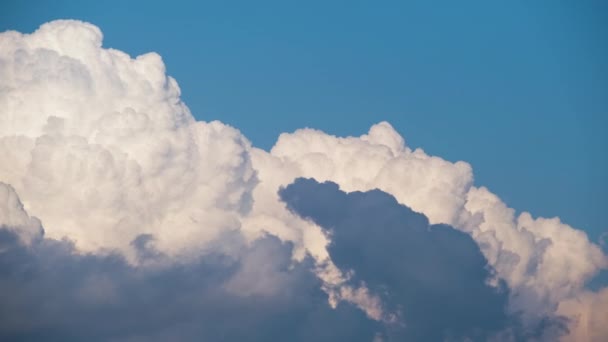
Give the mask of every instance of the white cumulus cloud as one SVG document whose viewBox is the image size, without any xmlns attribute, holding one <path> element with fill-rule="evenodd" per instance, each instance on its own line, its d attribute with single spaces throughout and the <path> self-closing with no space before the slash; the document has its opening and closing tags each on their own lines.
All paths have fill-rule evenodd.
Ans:
<svg viewBox="0 0 608 342">
<path fill-rule="evenodd" d="M 165 67 L 159 55 L 151 53 L 133 59 L 123 52 L 101 48 L 101 31 L 92 25 L 75 21 L 56 21 L 42 26 L 34 34 L 25 35 L 15 32 L 3 33 L 0 39 L 0 109 L 0 155 L 5 156 L 0 170 L 0 179 L 12 185 L 24 200 L 26 207 L 44 222 L 49 238 L 70 237 L 79 249 L 89 251 L 112 248 L 128 252 L 130 242 L 141 233 L 153 233 L 161 250 L 175 255 L 185 249 L 200 248 L 205 242 L 218 238 L 225 230 L 239 230 L 239 219 L 251 206 L 251 192 L 257 182 L 248 153 L 249 142 L 236 130 L 218 122 L 196 122 L 179 97 L 180 91 L 175 80 L 165 75 Z"/>
</svg>

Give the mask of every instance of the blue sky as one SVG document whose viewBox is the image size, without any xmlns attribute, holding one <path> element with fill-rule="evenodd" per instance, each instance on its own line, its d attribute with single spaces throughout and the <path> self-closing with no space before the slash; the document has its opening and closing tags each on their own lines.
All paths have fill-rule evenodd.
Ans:
<svg viewBox="0 0 608 342">
<path fill-rule="evenodd" d="M 0 30 L 14 29 L 29 33 L 51 19 L 68 18 L 90 21 L 104 30 L 104 44 L 135 55 L 151 51 L 158 52 L 182 88 L 183 98 L 196 117 L 202 120 L 218 119 L 239 128 L 257 146 L 269 149 L 280 133 L 307 126 L 338 135 L 360 135 L 378 121 L 387 120 L 404 135 L 408 144 L 449 160 L 465 160 L 473 165 L 477 184 L 487 186 L 513 208 L 531 211 L 534 216 L 560 216 L 565 222 L 589 232 L 594 241 L 608 226 L 605 214 L 608 201 L 608 134 L 608 23 L 606 2 L 537 2 L 515 1 L 500 4 L 478 1 L 463 3 L 398 2 L 306 1 L 239 2 L 235 1 L 200 2 L 104 1 L 87 3 L 75 1 L 4 1 L 0 13 Z"/>
</svg>

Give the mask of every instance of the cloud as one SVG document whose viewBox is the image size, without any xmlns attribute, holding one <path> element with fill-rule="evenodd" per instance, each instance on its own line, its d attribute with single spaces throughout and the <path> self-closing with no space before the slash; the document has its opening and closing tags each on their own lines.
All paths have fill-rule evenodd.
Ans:
<svg viewBox="0 0 608 342">
<path fill-rule="evenodd" d="M 292 211 L 320 225 L 331 237 L 329 252 L 337 266 L 352 273 L 349 282 L 365 284 L 372 291 L 379 294 L 389 311 L 394 313 L 396 322 L 401 327 L 389 330 L 391 340 L 439 341 L 444 340 L 487 340 L 510 327 L 519 327 L 515 317 L 509 317 L 507 311 L 508 289 L 502 284 L 495 286 L 488 284 L 494 273 L 477 245 L 469 235 L 444 224 L 431 225 L 425 216 L 399 204 L 394 197 L 379 190 L 346 193 L 340 190 L 337 184 L 329 182 L 320 184 L 313 180 L 300 179 L 280 191 L 281 197 Z M 516 337 L 530 339 L 524 332 L 515 331 Z"/>
<path fill-rule="evenodd" d="M 531 214 L 524 212 L 518 215 L 487 188 L 474 186 L 471 167 L 465 162 L 452 163 L 437 157 L 428 155 L 420 149 L 412 150 L 405 145 L 404 140 L 387 122 L 372 126 L 368 134 L 357 137 L 335 137 L 316 130 L 304 129 L 282 134 L 270 153 L 253 148 L 252 159 L 261 183 L 254 190 L 254 198 L 269 198 L 276 188 L 285 187 L 299 177 L 335 182 L 346 192 L 380 189 L 394 196 L 398 202 L 426 215 L 433 224 L 447 224 L 472 236 L 491 266 L 496 270 L 497 278 L 505 281 L 510 290 L 509 310 L 526 318 L 521 321 L 531 329 L 544 324 L 546 317 L 554 315 L 560 303 L 575 297 L 585 291 L 585 284 L 602 269 L 606 269 L 608 260 L 599 247 L 590 241 L 585 233 L 563 223 L 557 218 L 533 218 Z M 269 204 L 257 209 L 254 202 L 254 212 L 270 211 Z M 571 330 L 584 329 L 572 319 Z M 282 208 L 272 210 L 275 216 Z"/>
<path fill-rule="evenodd" d="M 43 229 L 39 220 L 34 217 L 30 217 L 23 207 L 23 206 L 18 196 L 15 191 L 10 185 L 0 182 L 0 228 L 14 233 L 16 238 L 18 238 L 23 244 L 28 245 L 32 243 L 42 235 Z"/>
<path fill-rule="evenodd" d="M 585 291 L 559 304 L 558 312 L 572 319 L 574 328 L 568 334 L 563 337 L 563 341 L 573 342 L 578 341 L 604 341 L 608 339 L 608 327 L 605 322 L 608 322 L 608 287 L 605 287 L 597 292 Z"/>
<path fill-rule="evenodd" d="M 26 207 L 44 222 L 48 236 L 55 238 L 70 237 L 80 250 L 91 251 L 107 248 L 129 251 L 129 242 L 141 233 L 154 234 L 160 249 L 172 255 L 199 249 L 204 242 L 216 239 L 226 230 L 239 230 L 239 217 L 251 207 L 251 192 L 257 180 L 248 155 L 249 143 L 237 130 L 217 122 L 196 122 L 179 97 L 180 91 L 175 80 L 167 76 L 160 56 L 151 52 L 133 59 L 121 51 L 101 48 L 102 34 L 96 26 L 75 21 L 56 21 L 43 25 L 30 36 L 8 31 L 0 37 L 0 81 L 2 114 L 0 118 L 0 154 L 5 155 L 0 172 L 0 179 L 12 185 L 25 200 Z"/>
<path fill-rule="evenodd" d="M 155 335 L 161 340 L 180 330 L 197 331 L 197 322 L 214 316 L 195 305 L 180 313 L 178 291 L 209 301 L 215 309 L 237 317 L 245 325 L 267 324 L 248 316 L 252 302 L 226 300 L 226 307 L 194 289 L 168 286 L 172 274 L 190 285 L 186 270 L 199 270 L 201 286 L 222 287 L 222 298 L 264 298 L 269 307 L 294 308 L 295 312 L 318 312 L 301 316 L 309 334 L 329 337 L 324 324 L 340 317 L 353 325 L 387 324 L 396 305 L 378 290 L 382 269 L 365 268 L 353 274 L 366 274 L 366 283 L 352 276 L 350 265 L 331 249 L 339 245 L 326 228 L 289 210 L 277 192 L 301 177 L 334 182 L 345 192 L 380 190 L 391 195 L 398 203 L 426 216 L 431 227 L 445 227 L 457 241 L 458 251 L 471 250 L 463 239 L 470 236 L 495 274 L 489 284 L 496 288 L 503 282 L 508 295 L 506 316 L 516 315 L 525 332 L 545 325 L 546 318 L 563 315 L 569 318 L 570 336 L 606 336 L 594 319 L 606 291 L 589 292 L 584 285 L 608 263 L 603 251 L 582 232 L 555 219 L 535 218 L 526 211 L 518 215 L 487 189 L 475 186 L 471 165 L 461 161 L 453 163 L 408 147 L 403 138 L 385 121 L 371 127 L 368 133 L 358 137 L 336 137 L 310 128 L 282 134 L 270 152 L 255 148 L 238 130 L 219 122 L 196 121 L 180 98 L 178 83 L 166 74 L 162 58 L 153 52 L 133 58 L 117 50 L 102 47 L 103 35 L 95 25 L 69 20 L 48 22 L 30 35 L 12 31 L 0 33 L 0 183 L 0 221 L 4 245 L 2 282 L 11 280 L 9 292 L 22 291 L 23 297 L 13 296 L 16 312 L 27 313 L 26 305 L 47 287 L 59 298 L 48 306 L 62 314 L 14 315 L 12 331 L 91 331 L 124 337 L 145 328 L 132 320 L 119 320 L 120 332 L 89 319 L 82 330 L 57 320 L 85 309 L 110 315 L 115 311 L 100 304 L 81 301 L 73 293 L 86 292 L 86 297 L 113 296 L 134 306 L 133 312 L 146 311 L 144 304 L 129 302 L 129 294 L 141 288 L 147 300 L 176 308 L 172 314 L 143 317 L 164 332 Z M 314 293 L 310 308 L 294 299 L 279 300 L 283 291 Z M 451 269 L 432 263 L 425 266 L 449 273 Z M 31 279 L 42 279 L 36 293 L 26 291 L 37 283 Z M 70 304 L 65 311 L 55 308 L 61 300 Z M 465 260 L 479 266 L 478 254 Z M 162 279 L 167 287 L 157 288 L 154 279 Z M 46 268 L 60 269 L 56 278 Z M 336 214 L 344 210 L 351 215 L 347 208 L 333 208 Z"/>
<path fill-rule="evenodd" d="M 310 260 L 294 264 L 291 260 L 291 245 L 268 235 L 243 247 L 236 256 L 217 253 L 212 253 L 185 264 L 168 263 L 160 252 L 141 256 L 156 259 L 154 264 L 133 266 L 117 253 L 103 255 L 78 252 L 70 242 L 45 238 L 42 234 L 29 245 L 23 243 L 17 233 L 24 227 L 6 221 L 4 215 L 0 232 L 0 323 L 0 340 L 34 341 L 42 339 L 49 341 L 164 341 L 169 340 L 198 341 L 202 340 L 247 341 L 287 340 L 294 341 L 333 341 L 337 340 L 370 341 L 378 328 L 378 324 L 368 319 L 363 312 L 346 303 L 333 310 L 312 271 Z M 135 248 L 153 250 L 155 242 L 148 237 L 139 237 L 134 242 Z"/>
</svg>

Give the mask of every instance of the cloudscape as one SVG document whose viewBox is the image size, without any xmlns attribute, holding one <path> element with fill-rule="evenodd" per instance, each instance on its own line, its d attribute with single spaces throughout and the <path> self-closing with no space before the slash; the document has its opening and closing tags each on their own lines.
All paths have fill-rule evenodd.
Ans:
<svg viewBox="0 0 608 342">
<path fill-rule="evenodd" d="M 120 50 L 102 47 L 103 33 L 95 24 L 74 20 L 57 20 L 45 23 L 32 33 L 0 32 L 0 340 L 11 341 L 608 341 L 608 286 L 587 286 L 608 264 L 608 256 L 582 231 L 556 218 L 537 217 L 526 211 L 518 213 L 489 190 L 475 183 L 472 166 L 465 161 L 452 162 L 411 147 L 389 122 L 380 121 L 358 136 L 338 136 L 308 127 L 280 134 L 271 150 L 257 148 L 237 128 L 218 121 L 197 121 L 181 98 L 178 81 L 167 75 L 161 55 L 148 53 L 133 57 Z"/>
</svg>

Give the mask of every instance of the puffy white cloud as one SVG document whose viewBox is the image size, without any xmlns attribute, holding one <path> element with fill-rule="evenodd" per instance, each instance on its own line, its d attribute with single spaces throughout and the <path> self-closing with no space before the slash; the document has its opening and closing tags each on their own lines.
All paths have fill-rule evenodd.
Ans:
<svg viewBox="0 0 608 342">
<path fill-rule="evenodd" d="M 584 232 L 573 228 L 560 222 L 558 218 L 547 219 L 543 218 L 534 219 L 529 213 L 525 212 L 516 217 L 514 210 L 509 208 L 495 195 L 484 188 L 472 188 L 468 194 L 466 209 L 474 216 L 479 216 L 483 220 L 470 231 L 482 248 L 491 264 L 495 267 L 499 275 L 508 281 L 509 285 L 515 292 L 512 304 L 514 310 L 523 310 L 523 314 L 536 314 L 541 316 L 549 311 L 554 311 L 558 303 L 571 297 L 582 291 L 586 282 L 601 269 L 607 267 L 607 259 L 598 246 L 590 242 Z"/>
<path fill-rule="evenodd" d="M 55 239 L 70 238 L 80 252 L 122 251 L 134 265 L 138 258 L 132 242 L 143 234 L 151 234 L 156 250 L 178 261 L 217 250 L 236 255 L 239 249 L 267 233 L 293 243 L 296 261 L 312 255 L 316 262 L 316 271 L 332 300 L 342 299 L 357 304 L 373 318 L 382 317 L 380 303 L 368 289 L 347 287 L 348 275 L 334 265 L 326 249 L 332 238 L 314 224 L 288 211 L 276 192 L 298 177 L 310 177 L 320 181 L 334 181 L 345 191 L 380 189 L 395 196 L 398 202 L 426 215 L 432 223 L 445 223 L 472 235 L 500 279 L 504 279 L 512 291 L 510 308 L 532 322 L 555 312 L 575 318 L 577 328 L 591 321 L 585 316 L 606 292 L 587 293 L 583 285 L 608 262 L 604 253 L 581 232 L 555 219 L 534 218 L 526 212 L 518 215 L 489 190 L 474 186 L 472 169 L 466 162 L 450 162 L 408 147 L 402 137 L 387 123 L 381 122 L 359 137 L 336 137 L 309 128 L 281 135 L 270 153 L 253 147 L 238 130 L 218 122 L 197 122 L 181 100 L 177 82 L 167 75 L 159 55 L 151 53 L 132 58 L 121 51 L 102 48 L 102 34 L 96 26 L 76 21 L 52 21 L 30 35 L 11 31 L 0 34 L 0 181 L 11 185 L 0 185 L 0 224 L 14 230 L 27 243 L 41 234 L 40 221 L 27 215 L 24 209 L 44 222 L 47 236 Z M 273 286 L 263 282 L 251 282 L 244 275 L 226 286 L 233 291 L 260 293 Z M 23 207 L 17 199 L 13 186 L 23 201 Z M 249 265 L 253 274 L 259 261 Z"/>
<path fill-rule="evenodd" d="M 217 122 L 196 122 L 179 98 L 180 91 L 175 80 L 167 76 L 160 56 L 150 53 L 133 59 L 121 51 L 101 48 L 102 34 L 96 26 L 75 21 L 56 21 L 44 25 L 30 35 L 8 32 L 0 35 L 0 109 L 0 155 L 6 156 L 0 166 L 0 179 L 14 186 L 22 197 L 28 210 L 43 220 L 49 237 L 56 238 L 69 237 L 83 251 L 118 248 L 128 253 L 130 241 L 143 232 L 156 236 L 158 248 L 173 255 L 184 249 L 197 249 L 229 230 L 239 230 L 239 218 L 251 207 L 251 192 L 257 180 L 248 155 L 249 143 L 237 130 Z"/>
<path fill-rule="evenodd" d="M 366 190 L 378 188 L 394 195 L 403 203 L 428 216 L 433 223 L 452 223 L 456 220 L 464 204 L 466 192 L 472 184 L 473 178 L 470 166 L 463 162 L 451 163 L 440 158 L 426 155 L 420 148 L 413 151 L 404 145 L 404 140 L 388 123 L 383 122 L 371 127 L 369 133 L 360 137 L 351 137 L 343 138 L 331 136 L 319 131 L 308 129 L 299 130 L 292 134 L 282 134 L 270 154 L 278 158 L 302 176 L 315 178 L 321 181 L 329 180 L 339 183 L 345 191 Z M 256 163 L 256 168 L 263 168 L 263 165 Z"/>
</svg>

